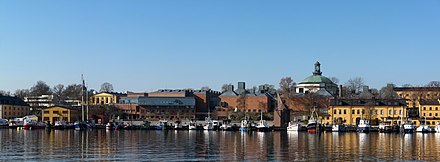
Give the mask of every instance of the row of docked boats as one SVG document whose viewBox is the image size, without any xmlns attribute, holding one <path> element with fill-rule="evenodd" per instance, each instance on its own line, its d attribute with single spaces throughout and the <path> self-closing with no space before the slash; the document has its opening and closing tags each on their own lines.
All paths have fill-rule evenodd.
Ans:
<svg viewBox="0 0 440 162">
<path fill-rule="evenodd" d="M 233 124 L 227 120 L 221 122 L 217 120 L 212 120 L 209 116 L 202 122 L 191 121 L 189 122 L 182 122 L 178 121 L 174 122 L 169 122 L 165 120 L 161 120 L 154 123 L 150 122 L 146 122 L 142 125 L 138 126 L 134 125 L 129 122 L 110 122 L 106 124 L 106 129 L 109 130 L 133 129 L 164 130 L 212 130 L 235 131 L 259 131 L 263 132 L 272 130 L 272 126 L 271 128 L 265 119 L 264 121 L 261 115 L 259 122 L 258 120 L 255 124 L 255 122 L 251 121 L 246 117 L 240 123 L 240 125 Z"/>
<path fill-rule="evenodd" d="M 80 122 L 78 121 L 74 123 L 70 123 L 63 121 L 56 121 L 53 123 L 40 122 L 35 119 L 39 119 L 38 118 L 30 116 L 25 116 L 27 117 L 20 118 L 16 118 L 8 120 L 0 118 L 0 128 L 4 128 L 23 129 L 31 130 L 34 129 L 74 129 L 81 130 L 89 128 L 93 127 L 91 126 L 93 125 L 89 124 L 91 122 Z"/>
<path fill-rule="evenodd" d="M 399 132 L 404 133 L 411 133 L 416 132 L 427 133 L 440 132 L 440 122 L 435 126 L 429 126 L 425 124 L 421 124 L 420 126 L 416 127 L 411 121 L 407 121 L 400 125 L 396 124 L 391 124 L 391 122 L 383 122 L 376 126 L 371 126 L 369 120 L 360 120 L 358 125 L 356 126 L 340 124 L 330 125 L 326 125 L 316 124 L 315 125 L 316 121 L 309 121 L 307 125 L 296 122 L 290 122 L 287 128 L 288 131 L 307 131 L 310 133 L 314 133 L 322 131 L 341 132 L 347 132 L 354 131 L 362 133 L 374 132 L 389 133 L 395 133 Z"/>
</svg>

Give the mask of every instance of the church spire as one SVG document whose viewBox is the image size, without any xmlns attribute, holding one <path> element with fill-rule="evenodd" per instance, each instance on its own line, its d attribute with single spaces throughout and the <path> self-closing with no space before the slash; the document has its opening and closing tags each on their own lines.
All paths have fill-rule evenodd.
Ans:
<svg viewBox="0 0 440 162">
<path fill-rule="evenodd" d="M 314 70 L 313 75 L 321 75 L 322 73 L 320 70 L 320 65 L 321 65 L 318 61 L 314 64 L 315 68 L 315 72 Z"/>
</svg>

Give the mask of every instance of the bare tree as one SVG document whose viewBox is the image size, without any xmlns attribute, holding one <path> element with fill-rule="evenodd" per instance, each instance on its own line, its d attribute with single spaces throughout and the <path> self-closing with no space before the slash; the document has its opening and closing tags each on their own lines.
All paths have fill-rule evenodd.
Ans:
<svg viewBox="0 0 440 162">
<path fill-rule="evenodd" d="M 11 93 L 8 91 L 0 90 L 0 96 L 11 96 Z"/>
<path fill-rule="evenodd" d="M 65 88 L 64 90 L 64 85 L 60 84 L 57 85 L 52 88 L 52 90 L 54 98 L 54 102 L 57 103 L 59 103 L 65 99 L 64 92 Z"/>
<path fill-rule="evenodd" d="M 30 92 L 29 89 L 19 89 L 15 91 L 14 95 L 19 98 L 24 99 L 26 97 L 30 96 Z"/>
<path fill-rule="evenodd" d="M 440 81 L 433 81 L 429 82 L 426 86 L 427 87 L 440 87 Z"/>
<path fill-rule="evenodd" d="M 339 79 L 335 77 L 331 77 L 329 78 L 334 84 L 338 84 L 339 83 Z"/>
<path fill-rule="evenodd" d="M 296 84 L 291 77 L 285 77 L 281 78 L 281 79 L 279 84 L 280 88 L 279 90 L 281 94 L 287 97 L 290 97 L 294 92 L 295 84 Z"/>
<path fill-rule="evenodd" d="M 407 83 L 405 84 L 403 84 L 402 87 L 412 87 L 412 85 Z"/>
<path fill-rule="evenodd" d="M 229 89 L 227 88 L 233 84 L 228 83 L 230 84 L 223 84 L 221 88 L 221 92 L 225 92 Z"/>
<path fill-rule="evenodd" d="M 356 77 L 348 80 L 345 84 L 346 94 L 345 96 L 349 97 L 353 97 L 358 93 L 359 93 L 362 88 L 365 84 L 364 85 L 364 81 L 362 77 Z"/>
<path fill-rule="evenodd" d="M 243 93 L 240 93 L 238 98 L 237 99 L 237 107 L 242 110 L 245 111 L 246 111 L 246 107 L 247 97 L 245 90 Z"/>
<path fill-rule="evenodd" d="M 52 94 L 51 89 L 44 81 L 37 81 L 37 82 L 32 88 L 31 86 L 30 93 L 33 96 L 47 95 Z"/>
<path fill-rule="evenodd" d="M 70 84 L 72 85 L 68 85 L 65 89 L 63 93 L 63 96 L 66 98 L 70 99 L 74 99 L 78 100 L 81 99 L 82 91 L 83 86 L 79 84 Z"/>
<path fill-rule="evenodd" d="M 381 88 L 380 92 L 379 90 L 380 98 L 387 99 L 393 99 L 398 98 L 398 94 L 394 91 L 394 87 L 396 87 L 395 84 L 387 84 L 387 86 Z"/>
<path fill-rule="evenodd" d="M 101 87 L 100 92 L 113 92 L 114 88 L 113 90 L 113 85 L 110 83 L 106 82 L 102 84 Z"/>
</svg>

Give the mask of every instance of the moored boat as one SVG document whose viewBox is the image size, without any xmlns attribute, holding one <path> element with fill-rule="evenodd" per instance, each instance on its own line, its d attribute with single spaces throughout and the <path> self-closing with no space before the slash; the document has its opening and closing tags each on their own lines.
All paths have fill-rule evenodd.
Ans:
<svg viewBox="0 0 440 162">
<path fill-rule="evenodd" d="M 371 128 L 369 120 L 363 119 L 362 118 L 359 122 L 357 129 L 357 132 L 364 133 L 369 133 Z"/>
<path fill-rule="evenodd" d="M 289 123 L 289 124 L 287 128 L 287 131 L 301 131 L 305 130 L 305 128 L 302 124 L 297 122 L 292 121 L 290 122 Z"/>
<path fill-rule="evenodd" d="M 393 131 L 393 126 L 392 126 L 390 121 L 384 121 L 380 123 L 378 129 L 379 127 L 379 132 L 384 133 L 389 133 Z"/>
<path fill-rule="evenodd" d="M 196 130 L 197 128 L 196 122 L 190 121 L 188 128 L 190 130 Z"/>
<path fill-rule="evenodd" d="M 260 132 L 265 132 L 270 130 L 270 128 L 267 123 L 266 120 L 263 120 L 263 115 L 261 111 L 261 115 L 258 125 L 256 126 L 256 130 Z"/>
<path fill-rule="evenodd" d="M 37 121 L 30 119 L 25 119 L 24 121 L 23 128 L 26 129 L 30 130 L 33 129 L 42 129 L 46 128 L 46 124 L 45 123 L 41 123 Z"/>
<path fill-rule="evenodd" d="M 55 121 L 54 126 L 53 124 L 53 129 L 67 129 L 68 128 L 68 124 L 64 121 Z"/>
<path fill-rule="evenodd" d="M 8 120 L 1 118 L 0 119 L 0 128 L 5 128 L 9 126 Z"/>
<path fill-rule="evenodd" d="M 437 133 L 440 133 L 440 122 L 438 122 L 434 129 Z"/>
<path fill-rule="evenodd" d="M 415 127 L 413 123 L 410 121 L 408 121 L 404 123 L 403 126 L 403 132 L 406 133 L 413 133 L 415 131 Z"/>
<path fill-rule="evenodd" d="M 332 125 L 332 132 L 345 132 L 346 130 L 346 126 L 343 124 L 334 124 L 336 125 Z"/>
<path fill-rule="evenodd" d="M 249 122 L 246 118 L 245 116 L 245 119 L 241 120 L 239 131 L 248 131 L 249 129 Z"/>
<path fill-rule="evenodd" d="M 310 133 L 315 133 L 320 132 L 320 127 L 318 119 L 318 115 L 314 106 L 313 109 L 311 113 L 311 115 L 308 121 L 307 127 L 307 131 Z"/>
</svg>

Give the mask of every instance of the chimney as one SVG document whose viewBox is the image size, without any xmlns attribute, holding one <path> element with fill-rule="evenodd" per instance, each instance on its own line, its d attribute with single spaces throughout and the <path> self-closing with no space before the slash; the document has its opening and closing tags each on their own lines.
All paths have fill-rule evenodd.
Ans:
<svg viewBox="0 0 440 162">
<path fill-rule="evenodd" d="M 339 91 L 338 89 L 339 93 L 339 97 L 342 98 L 343 96 L 343 86 L 341 85 L 339 85 Z"/>
<path fill-rule="evenodd" d="M 234 89 L 234 85 L 228 85 L 227 91 L 233 91 Z"/>
<path fill-rule="evenodd" d="M 363 86 L 363 92 L 369 92 L 369 86 Z"/>
<path fill-rule="evenodd" d="M 238 89 L 245 89 L 245 82 L 238 82 Z"/>
</svg>

